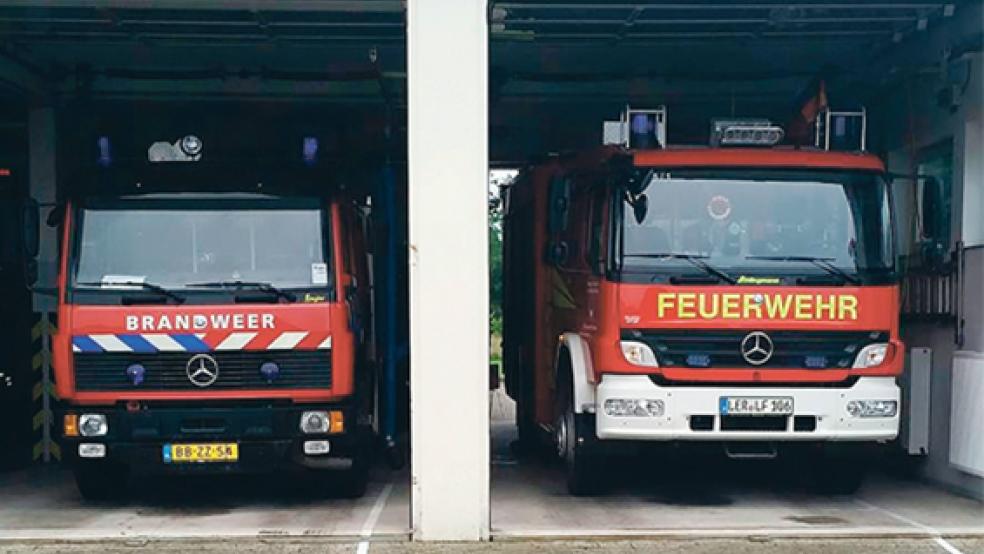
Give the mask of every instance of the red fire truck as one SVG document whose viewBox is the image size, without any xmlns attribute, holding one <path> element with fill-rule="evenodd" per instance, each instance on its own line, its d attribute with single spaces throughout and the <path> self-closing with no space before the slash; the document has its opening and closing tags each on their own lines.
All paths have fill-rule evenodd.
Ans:
<svg viewBox="0 0 984 554">
<path fill-rule="evenodd" d="M 522 443 L 550 437 L 566 466 L 568 487 L 573 494 L 596 493 L 604 482 L 606 454 L 619 446 L 653 443 L 721 443 L 729 457 L 768 457 L 805 448 L 818 484 L 833 492 L 848 492 L 860 486 L 866 463 L 854 455 L 864 446 L 895 439 L 899 424 L 899 390 L 896 380 L 903 368 L 903 346 L 899 338 L 899 285 L 895 263 L 892 197 L 883 162 L 871 154 L 775 146 L 782 129 L 737 123 L 718 127 L 719 147 L 663 148 L 657 139 L 651 148 L 602 147 L 585 153 L 556 157 L 522 172 L 506 193 L 504 235 L 504 355 L 507 391 L 517 401 L 517 422 Z"/>
<path fill-rule="evenodd" d="M 57 332 L 51 340 L 56 391 L 63 404 L 61 446 L 74 467 L 78 488 L 85 498 L 102 499 L 121 495 L 131 472 L 196 473 L 260 472 L 288 467 L 329 477 L 336 494 L 361 495 L 366 487 L 371 383 L 365 366 L 369 303 L 363 217 L 353 195 L 338 186 L 336 174 L 300 164 L 277 163 L 267 171 L 249 164 L 209 163 L 202 140 L 190 135 L 174 143 L 155 142 L 143 164 L 110 164 L 108 138 L 98 139 L 106 157 L 102 167 L 79 176 L 48 222 L 60 225 Z M 305 138 L 305 157 L 318 147 Z"/>
</svg>

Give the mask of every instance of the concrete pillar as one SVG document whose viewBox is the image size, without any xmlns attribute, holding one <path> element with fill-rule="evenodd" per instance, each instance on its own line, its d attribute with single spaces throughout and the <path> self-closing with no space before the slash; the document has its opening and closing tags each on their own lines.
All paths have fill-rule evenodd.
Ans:
<svg viewBox="0 0 984 554">
<path fill-rule="evenodd" d="M 488 317 L 487 174 L 487 36 L 485 0 L 409 0 L 408 8 L 409 204 L 412 524 L 415 540 L 483 540 L 489 534 Z"/>
<path fill-rule="evenodd" d="M 56 201 L 56 114 L 53 108 L 46 107 L 33 109 L 29 112 L 28 123 L 29 158 L 29 195 L 41 205 L 40 245 L 38 259 L 38 276 L 37 287 L 42 288 L 56 286 L 57 279 L 58 245 L 57 230 L 47 226 L 44 222 Z M 34 312 L 53 312 L 56 308 L 56 296 L 35 293 L 33 300 Z"/>
</svg>

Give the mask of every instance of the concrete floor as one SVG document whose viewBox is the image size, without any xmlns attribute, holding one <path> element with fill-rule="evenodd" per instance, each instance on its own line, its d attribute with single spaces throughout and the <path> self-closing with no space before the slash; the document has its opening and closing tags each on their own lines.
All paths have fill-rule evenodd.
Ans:
<svg viewBox="0 0 984 554">
<path fill-rule="evenodd" d="M 374 554 L 528 554 L 610 553 L 614 554 L 659 552 L 665 554 L 859 554 L 947 554 L 937 542 L 927 539 L 795 539 L 769 540 L 723 539 L 604 541 L 594 540 L 543 541 L 497 541 L 481 543 L 413 543 L 389 541 L 372 543 L 366 546 L 345 541 L 330 541 L 306 538 L 282 537 L 278 538 L 240 538 L 232 540 L 170 540 L 66 542 L 36 542 L 0 543 L 0 552 L 28 552 L 46 554 L 71 554 L 92 552 L 102 554 L 131 553 L 136 550 L 165 553 L 186 554 L 191 550 L 209 554 L 250 554 L 266 552 L 328 554 L 364 554 L 370 551 Z M 984 552 L 984 539 L 951 539 L 951 553 L 978 554 Z"/>
<path fill-rule="evenodd" d="M 614 460 L 611 464 L 614 481 L 610 493 L 594 498 L 575 498 L 567 494 L 560 465 L 543 460 L 516 460 L 509 445 L 515 438 L 512 402 L 499 391 L 492 396 L 493 444 L 492 532 L 497 538 L 650 537 L 768 537 L 984 537 L 984 504 L 887 472 L 873 474 L 857 495 L 849 497 L 824 496 L 811 492 L 795 467 L 777 462 L 737 462 L 711 456 L 706 459 L 679 457 L 660 459 L 641 457 Z"/>
<path fill-rule="evenodd" d="M 463 545 L 423 545 L 405 542 L 409 532 L 409 473 L 377 468 L 367 495 L 359 500 L 324 499 L 304 482 L 287 478 L 244 478 L 148 479 L 139 483 L 126 503 L 90 504 L 80 500 L 68 471 L 56 468 L 38 468 L 0 475 L 0 551 L 71 552 L 114 552 L 138 547 L 156 551 L 259 552 L 274 548 L 290 552 L 366 552 L 370 545 L 373 552 L 501 552 L 644 551 L 725 553 L 764 552 L 937 552 L 984 554 L 984 504 L 887 472 L 876 474 L 855 497 L 825 497 L 810 492 L 797 477 L 796 467 L 711 460 L 638 458 L 614 461 L 611 472 L 618 476 L 610 493 L 594 498 L 573 498 L 566 493 L 560 466 L 543 460 L 516 459 L 509 444 L 515 439 L 511 402 L 501 392 L 493 393 L 492 543 Z"/>
<path fill-rule="evenodd" d="M 70 472 L 61 468 L 37 468 L 0 475 L 0 540 L 102 539 L 216 537 L 276 537 L 287 536 L 357 538 L 368 535 L 378 538 L 405 539 L 409 533 L 409 490 L 407 473 L 376 469 L 366 496 L 356 500 L 330 498 L 312 491 L 308 481 L 287 477 L 244 477 L 228 476 L 185 478 L 154 478 L 135 483 L 129 501 L 116 503 L 85 503 L 78 495 Z"/>
</svg>

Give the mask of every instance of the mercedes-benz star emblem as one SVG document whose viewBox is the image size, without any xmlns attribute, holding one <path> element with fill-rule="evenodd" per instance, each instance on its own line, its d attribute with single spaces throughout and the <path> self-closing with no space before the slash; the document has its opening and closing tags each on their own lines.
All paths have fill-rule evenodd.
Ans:
<svg viewBox="0 0 984 554">
<path fill-rule="evenodd" d="M 199 354 L 192 357 L 188 362 L 186 368 L 186 373 L 189 380 L 192 384 L 203 388 L 212 385 L 217 379 L 219 375 L 219 370 L 217 362 L 213 357 L 206 354 Z"/>
<path fill-rule="evenodd" d="M 766 333 L 759 331 L 754 331 L 745 336 L 740 345 L 740 350 L 743 357 L 749 364 L 758 366 L 764 364 L 770 360 L 774 352 L 774 345 L 772 340 Z"/>
</svg>

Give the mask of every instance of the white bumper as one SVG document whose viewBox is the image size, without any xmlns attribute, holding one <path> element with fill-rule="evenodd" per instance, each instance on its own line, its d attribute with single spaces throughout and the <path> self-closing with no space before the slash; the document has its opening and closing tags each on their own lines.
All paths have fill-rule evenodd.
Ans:
<svg viewBox="0 0 984 554">
<path fill-rule="evenodd" d="M 900 391 L 893 377 L 862 377 L 850 388 L 734 387 L 667 387 L 656 385 L 646 376 L 605 375 L 597 388 L 596 403 L 596 435 L 601 439 L 665 441 L 670 440 L 705 441 L 739 440 L 800 441 L 881 441 L 894 439 L 898 433 L 900 408 L 894 417 L 861 418 L 849 416 L 846 406 L 850 400 L 900 400 Z M 815 421 L 814 430 L 794 430 L 794 417 L 787 417 L 783 430 L 722 430 L 722 418 L 719 412 L 721 396 L 792 397 L 794 402 L 794 416 L 803 416 L 807 423 Z M 612 417 L 604 413 L 605 400 L 611 398 L 640 398 L 664 401 L 664 414 L 658 417 Z M 690 427 L 692 416 L 702 416 L 705 423 L 712 417 L 711 430 L 695 430 Z"/>
</svg>

